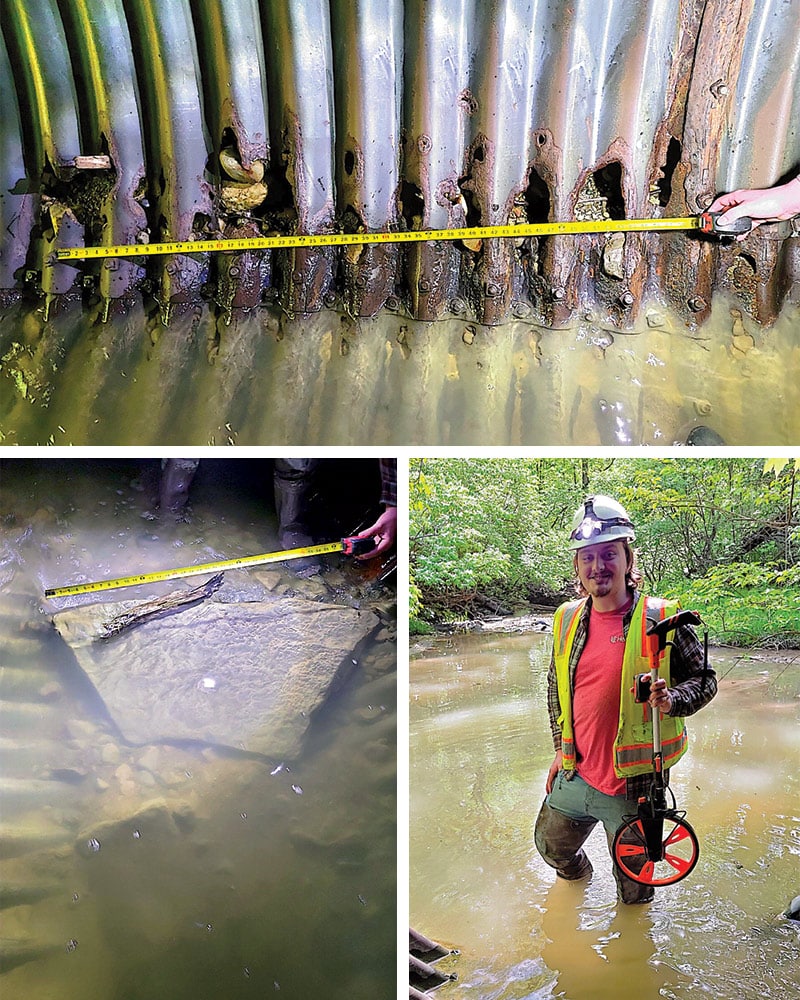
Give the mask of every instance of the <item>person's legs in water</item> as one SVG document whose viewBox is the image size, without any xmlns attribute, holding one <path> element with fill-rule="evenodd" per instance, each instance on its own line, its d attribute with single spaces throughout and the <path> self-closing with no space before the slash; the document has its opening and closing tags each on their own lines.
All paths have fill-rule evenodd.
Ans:
<svg viewBox="0 0 800 1000">
<path fill-rule="evenodd" d="M 309 522 L 310 516 L 309 503 L 319 459 L 310 458 L 281 458 L 274 461 L 274 491 L 276 511 L 278 516 L 278 531 L 279 543 L 282 549 L 302 548 L 314 544 Z M 321 563 L 317 557 L 309 557 L 293 561 L 289 565 L 300 576 L 307 577 L 320 573 Z"/>
<path fill-rule="evenodd" d="M 162 460 L 159 488 L 159 507 L 162 515 L 170 513 L 181 519 L 186 519 L 185 509 L 188 501 L 189 490 L 199 465 L 199 459 L 171 458 Z"/>
<path fill-rule="evenodd" d="M 553 867 L 562 878 L 580 878 L 591 873 L 591 865 L 581 847 L 598 821 L 603 824 L 610 850 L 614 835 L 625 817 L 636 813 L 637 804 L 621 796 L 609 796 L 589 786 L 577 773 L 570 778 L 562 771 L 557 776 L 552 790 L 546 798 L 536 823 L 535 843 L 545 861 Z M 621 873 L 611 861 L 619 898 L 625 903 L 649 902 L 655 896 L 652 886 L 641 885 Z"/>
<path fill-rule="evenodd" d="M 592 865 L 582 847 L 597 822 L 592 818 L 580 819 L 572 818 L 551 807 L 545 798 L 536 821 L 534 835 L 536 846 L 545 862 L 556 870 L 557 876 L 569 882 L 586 878 L 592 874 Z"/>
<path fill-rule="evenodd" d="M 584 811 L 580 797 L 572 795 L 571 782 L 567 780 L 564 772 L 560 771 L 556 777 L 552 790 L 545 798 L 536 821 L 534 836 L 536 846 L 544 860 L 555 869 L 558 876 L 569 881 L 588 877 L 592 872 L 592 866 L 582 847 L 598 820 Z"/>
<path fill-rule="evenodd" d="M 611 831 L 606 825 L 605 830 L 609 851 L 612 855 L 612 869 L 617 886 L 618 896 L 625 904 L 647 903 L 653 900 L 655 893 L 653 886 L 638 883 L 628 877 L 621 872 L 617 865 L 613 863 L 613 841 L 616 830 Z M 629 802 L 630 808 L 626 815 L 632 815 L 635 811 L 635 807 Z"/>
<path fill-rule="evenodd" d="M 615 834 L 626 818 L 637 814 L 638 803 L 625 797 L 607 795 L 587 785 L 586 806 L 603 824 L 609 849 L 612 859 L 612 870 L 617 887 L 618 897 L 623 903 L 630 904 L 651 902 L 654 897 L 654 887 L 636 882 L 624 875 L 613 861 L 613 841 Z"/>
</svg>

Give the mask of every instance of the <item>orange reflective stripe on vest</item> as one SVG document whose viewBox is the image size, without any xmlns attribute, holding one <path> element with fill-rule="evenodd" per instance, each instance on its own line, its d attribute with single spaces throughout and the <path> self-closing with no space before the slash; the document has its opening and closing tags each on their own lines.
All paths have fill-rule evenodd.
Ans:
<svg viewBox="0 0 800 1000">
<path fill-rule="evenodd" d="M 637 745 L 621 746 L 615 749 L 615 759 L 623 768 L 646 765 L 646 770 L 652 770 L 652 743 L 646 743 Z M 670 766 L 670 762 L 678 759 L 685 749 L 687 740 L 685 727 L 680 734 L 669 740 L 662 740 L 662 757 L 665 768 Z"/>
</svg>

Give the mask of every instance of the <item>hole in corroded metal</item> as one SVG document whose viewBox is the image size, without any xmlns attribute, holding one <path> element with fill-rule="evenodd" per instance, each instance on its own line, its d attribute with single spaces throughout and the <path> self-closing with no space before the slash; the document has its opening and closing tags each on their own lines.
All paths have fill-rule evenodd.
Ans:
<svg viewBox="0 0 800 1000">
<path fill-rule="evenodd" d="M 223 130 L 220 143 L 220 150 L 231 149 L 235 151 L 240 160 L 238 143 L 235 131 L 231 127 L 227 126 Z M 224 167 L 218 159 L 214 157 L 210 157 L 207 166 L 210 172 L 221 180 L 225 177 Z"/>
<path fill-rule="evenodd" d="M 680 162 L 682 154 L 682 144 L 675 138 L 671 136 L 668 146 L 664 165 L 661 168 L 661 178 L 655 182 L 655 190 L 658 200 L 658 204 L 662 207 L 667 207 L 672 196 L 672 179 L 676 168 Z"/>
<path fill-rule="evenodd" d="M 400 201 L 401 213 L 406 222 L 408 229 L 413 230 L 421 227 L 424 219 L 424 212 L 425 204 L 421 190 L 418 186 L 407 181 L 403 181 L 400 190 Z"/>
<path fill-rule="evenodd" d="M 147 180 L 144 176 L 140 176 L 137 182 L 133 195 L 134 200 L 144 209 L 149 207 Z"/>
<path fill-rule="evenodd" d="M 550 213 L 551 203 L 549 188 L 536 169 L 532 167 L 528 176 L 528 184 L 523 194 L 526 218 L 529 223 L 547 222 Z"/>
<path fill-rule="evenodd" d="M 354 233 L 363 230 L 365 227 L 364 221 L 359 213 L 353 206 L 348 204 L 342 213 L 341 219 L 343 231 L 347 233 Z M 360 247 L 350 248 L 360 253 Z"/>
<path fill-rule="evenodd" d="M 458 101 L 461 108 L 469 115 L 473 115 L 478 109 L 478 102 L 472 93 L 468 88 L 461 91 L 458 97 Z"/>
<path fill-rule="evenodd" d="M 290 178 L 289 161 L 287 156 L 277 157 L 278 162 L 271 163 L 264 177 L 267 188 L 267 194 L 261 206 L 254 214 L 262 217 L 277 228 L 283 230 L 294 225 L 297 218 L 297 209 L 294 192 Z"/>
<path fill-rule="evenodd" d="M 102 217 L 104 205 L 114 189 L 116 181 L 116 172 L 114 168 L 85 170 L 74 167 L 59 167 L 57 172 L 47 158 L 41 177 L 42 205 L 54 206 L 55 210 L 51 214 L 52 218 L 60 215 L 57 206 L 62 206 L 72 212 L 79 223 L 87 227 L 94 236 L 102 230 Z"/>
<path fill-rule="evenodd" d="M 574 210 L 575 218 L 580 221 L 586 221 L 590 220 L 597 221 L 610 218 L 608 211 L 606 198 L 600 193 L 595 180 L 595 175 L 590 173 L 585 178 L 583 185 L 578 192 L 575 203 Z"/>
<path fill-rule="evenodd" d="M 354 173 L 356 162 L 355 154 L 353 150 L 346 150 L 344 156 L 344 170 L 347 175 L 351 175 Z"/>
<path fill-rule="evenodd" d="M 605 202 L 606 211 L 611 219 L 625 219 L 625 204 L 622 189 L 622 165 L 617 161 L 612 161 L 594 172 L 592 176 L 599 195 Z"/>
<path fill-rule="evenodd" d="M 464 223 L 467 228 L 474 227 L 480 225 L 481 215 L 480 206 L 472 188 L 473 183 L 469 175 L 459 178 L 459 187 L 461 191 L 465 208 L 466 217 Z"/>
<path fill-rule="evenodd" d="M 197 212 L 193 215 L 192 230 L 193 234 L 215 235 L 216 231 L 214 221 L 207 213 Z"/>
</svg>

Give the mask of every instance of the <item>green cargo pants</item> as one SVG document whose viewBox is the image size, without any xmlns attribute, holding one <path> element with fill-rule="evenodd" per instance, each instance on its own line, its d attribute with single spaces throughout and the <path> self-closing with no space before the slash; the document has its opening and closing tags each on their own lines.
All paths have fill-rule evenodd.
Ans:
<svg viewBox="0 0 800 1000">
<path fill-rule="evenodd" d="M 622 796 L 611 796 L 594 789 L 575 773 L 568 777 L 563 770 L 558 772 L 551 791 L 544 800 L 535 825 L 535 844 L 546 863 L 556 869 L 557 875 L 568 880 L 582 879 L 592 873 L 592 865 L 582 848 L 588 837 L 598 822 L 603 822 L 610 851 L 614 836 L 624 817 L 637 814 L 637 803 Z M 614 863 L 613 870 L 619 897 L 624 903 L 650 902 L 654 895 L 654 887 L 639 884 L 621 873 Z"/>
</svg>

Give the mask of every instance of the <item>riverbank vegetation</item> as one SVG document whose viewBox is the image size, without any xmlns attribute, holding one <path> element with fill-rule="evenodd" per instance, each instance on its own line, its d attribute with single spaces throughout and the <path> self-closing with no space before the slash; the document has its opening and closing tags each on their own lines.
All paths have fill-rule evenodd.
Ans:
<svg viewBox="0 0 800 1000">
<path fill-rule="evenodd" d="M 739 645 L 800 646 L 800 460 L 684 457 L 664 459 L 591 458 L 471 459 L 411 459 L 410 468 L 411 633 L 431 630 L 439 623 L 549 609 L 574 596 L 572 561 L 567 542 L 572 515 L 587 494 L 604 492 L 617 498 L 627 509 L 636 527 L 636 548 L 647 592 L 680 599 L 683 606 L 698 610 L 708 625 L 712 642 Z"/>
</svg>

